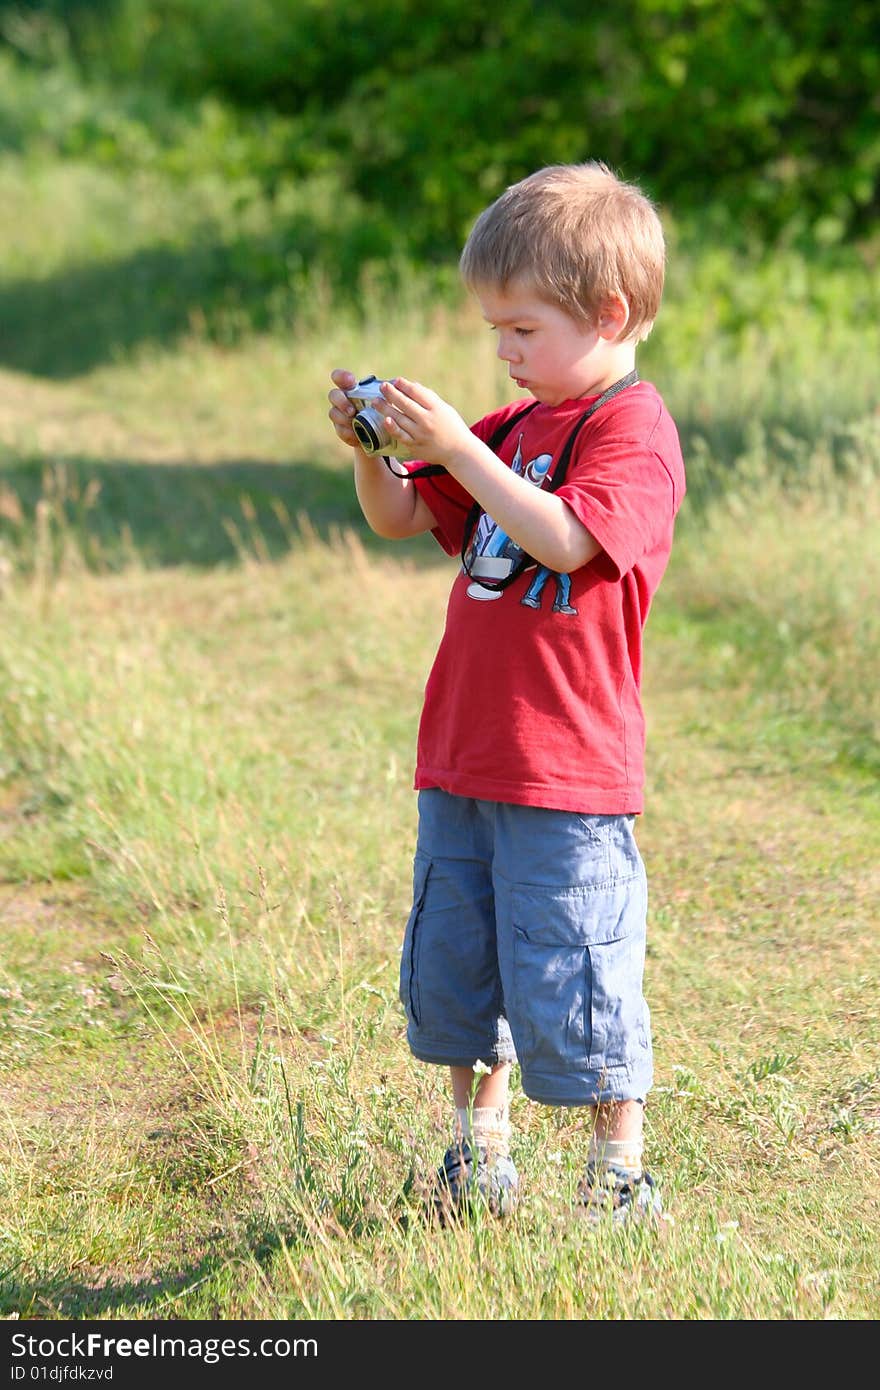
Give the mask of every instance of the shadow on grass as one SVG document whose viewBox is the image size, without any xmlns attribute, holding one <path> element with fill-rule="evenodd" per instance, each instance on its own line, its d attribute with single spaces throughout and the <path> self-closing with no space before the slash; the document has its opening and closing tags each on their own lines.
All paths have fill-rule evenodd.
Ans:
<svg viewBox="0 0 880 1390">
<path fill-rule="evenodd" d="M 346 288 L 348 300 L 365 263 L 386 265 L 392 248 L 382 228 L 366 219 L 317 214 L 305 209 L 282 218 L 267 234 L 221 237 L 209 226 L 197 231 L 186 245 L 163 244 L 144 247 L 123 256 L 68 265 L 47 276 L 0 280 L 0 366 L 46 378 L 69 379 L 124 357 L 147 343 L 170 346 L 197 326 L 224 340 L 290 323 L 304 289 L 317 271 L 329 285 Z"/>
<path fill-rule="evenodd" d="M 71 536 L 91 569 L 111 571 L 135 560 L 150 568 L 182 565 L 206 568 L 239 563 L 244 559 L 276 559 L 300 545 L 305 524 L 326 540 L 337 529 L 352 529 L 369 549 L 424 564 L 437 562 L 441 551 L 427 538 L 393 544 L 378 539 L 364 523 L 349 472 L 301 460 L 272 463 L 249 459 L 202 465 L 182 461 L 164 463 L 96 460 L 78 456 L 54 457 L 47 489 L 45 461 L 0 453 L 0 500 L 6 492 L 6 506 L 0 509 L 0 539 L 25 559 L 33 547 L 35 510 L 41 496 L 50 500 L 56 543 Z"/>
<path fill-rule="evenodd" d="M 176 1307 L 180 1300 L 220 1275 L 232 1264 L 238 1268 L 250 1258 L 260 1267 L 269 1266 L 285 1245 L 292 1252 L 310 1248 L 315 1231 L 308 1221 L 289 1220 L 281 1224 L 252 1215 L 239 1236 L 218 1234 L 213 1249 L 188 1263 L 174 1263 L 138 1278 L 108 1276 L 99 1283 L 87 1283 L 72 1279 L 67 1269 L 47 1274 L 43 1279 L 15 1280 L 13 1269 L 0 1276 L 0 1317 L 40 1318 L 50 1316 L 72 1319 L 89 1319 L 117 1312 L 144 1311 L 165 1318 L 187 1317 L 187 1313 Z M 342 1232 L 354 1238 L 385 1231 L 385 1220 L 366 1218 L 357 1206 L 347 1211 L 343 1202 L 334 1211 Z M 397 1219 L 405 1229 L 409 1207 L 405 1189 L 398 1205 Z M 210 1316 L 221 1318 L 231 1315 L 219 1305 L 229 1292 L 226 1287 L 217 1290 L 218 1308 Z"/>
<path fill-rule="evenodd" d="M 147 248 L 123 259 L 71 267 L 41 279 L 24 278 L 0 284 L 0 366 L 58 380 L 77 376 L 123 356 L 146 342 L 171 343 L 192 328 L 193 318 L 227 309 L 253 310 L 254 286 L 243 286 L 241 273 L 235 270 L 234 249 L 207 243 L 180 250 L 170 247 Z"/>
<path fill-rule="evenodd" d="M 72 1319 L 90 1319 L 123 1310 L 152 1310 L 156 1316 L 176 1317 L 175 1305 L 179 1300 L 220 1274 L 231 1260 L 240 1261 L 244 1254 L 264 1266 L 280 1251 L 283 1243 L 290 1246 L 306 1238 L 306 1231 L 290 1225 L 281 1228 L 252 1220 L 238 1243 L 221 1237 L 212 1251 L 187 1264 L 175 1264 L 151 1273 L 140 1279 L 108 1276 L 101 1284 L 89 1284 L 71 1279 L 67 1271 L 48 1273 L 43 1279 L 18 1281 L 9 1277 L 0 1284 L 0 1318 L 18 1314 L 23 1318 L 53 1316 Z"/>
</svg>

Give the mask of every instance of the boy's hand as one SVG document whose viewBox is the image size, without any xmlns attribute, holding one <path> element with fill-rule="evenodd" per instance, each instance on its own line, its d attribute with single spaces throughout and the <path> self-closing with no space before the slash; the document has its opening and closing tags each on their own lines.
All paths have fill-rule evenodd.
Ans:
<svg viewBox="0 0 880 1390">
<path fill-rule="evenodd" d="M 398 377 L 391 382 L 383 382 L 381 388 L 383 398 L 389 403 L 386 422 L 393 435 L 412 448 L 412 456 L 430 462 L 445 463 L 458 451 L 472 449 L 475 436 L 455 409 L 434 392 L 421 384 Z"/>
<path fill-rule="evenodd" d="M 328 393 L 328 399 L 331 405 L 328 415 L 340 440 L 351 447 L 359 447 L 359 442 L 351 428 L 351 420 L 356 412 L 355 408 L 345 395 L 345 390 L 350 390 L 357 384 L 358 378 L 352 371 L 337 369 L 331 373 L 331 378 L 337 388 Z"/>
</svg>

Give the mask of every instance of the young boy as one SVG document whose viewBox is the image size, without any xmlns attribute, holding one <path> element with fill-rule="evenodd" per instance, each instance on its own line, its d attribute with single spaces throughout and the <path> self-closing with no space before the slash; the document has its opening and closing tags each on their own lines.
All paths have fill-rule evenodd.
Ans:
<svg viewBox="0 0 880 1390">
<path fill-rule="evenodd" d="M 416 465 L 364 454 L 351 428 L 353 373 L 335 370 L 330 415 L 339 438 L 354 448 L 355 485 L 364 516 L 379 536 L 397 539 L 430 530 L 446 552 L 463 556 L 449 601 L 446 628 L 427 684 L 418 740 L 419 824 L 412 909 L 403 946 L 400 981 L 411 1049 L 423 1061 L 450 1066 L 454 1107 L 453 1138 L 437 1177 L 437 1209 L 452 1211 L 479 1193 L 497 1213 L 515 1206 L 519 1180 L 509 1152 L 508 1076 L 517 1059 L 526 1095 L 549 1105 L 585 1107 L 585 1168 L 577 1203 L 592 1221 L 608 1211 L 615 1222 L 660 1214 L 659 1197 L 643 1165 L 642 1110 L 653 1077 L 649 1014 L 642 992 L 647 900 L 644 868 L 632 831 L 643 805 L 644 720 L 640 700 L 643 626 L 667 561 L 686 481 L 677 433 L 658 392 L 635 375 L 635 347 L 648 334 L 659 307 L 666 259 L 660 221 L 649 199 L 598 163 L 545 168 L 509 188 L 480 216 L 461 254 L 461 272 L 494 332 L 512 380 L 531 396 L 495 411 L 470 428 L 434 391 L 401 377 L 382 385 L 386 428 Z"/>
</svg>

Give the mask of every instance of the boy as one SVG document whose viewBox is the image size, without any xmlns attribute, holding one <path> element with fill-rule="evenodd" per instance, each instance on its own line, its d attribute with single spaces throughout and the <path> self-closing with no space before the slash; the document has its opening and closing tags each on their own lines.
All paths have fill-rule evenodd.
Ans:
<svg viewBox="0 0 880 1390">
<path fill-rule="evenodd" d="M 329 414 L 340 439 L 354 447 L 356 491 L 366 519 L 377 534 L 393 539 L 428 531 L 464 563 L 452 587 L 444 634 L 428 681 L 419 732 L 415 785 L 420 794 L 413 905 L 404 940 L 400 981 L 411 1050 L 420 1060 L 450 1066 L 454 1107 L 453 1139 L 437 1176 L 436 1203 L 442 1216 L 479 1194 L 500 1214 L 517 1202 L 518 1178 L 509 1152 L 508 1075 L 518 1059 L 525 1094 L 545 1104 L 587 1107 L 585 1166 L 577 1203 L 591 1221 L 608 1211 L 615 1222 L 660 1214 L 659 1197 L 643 1165 L 642 1110 L 653 1077 L 649 1015 L 642 993 L 647 894 L 643 864 L 633 836 L 634 817 L 642 811 L 644 726 L 640 695 L 642 629 L 669 554 L 685 480 L 677 432 L 656 390 L 635 375 L 635 346 L 648 335 L 659 306 L 666 258 L 661 225 L 650 200 L 598 163 L 545 168 L 509 188 L 480 216 L 462 252 L 461 271 L 498 339 L 498 355 L 530 398 L 496 410 L 470 429 L 449 404 L 423 385 L 401 378 L 382 385 L 387 429 L 417 466 L 363 454 L 351 429 L 353 374 L 336 370 Z"/>
</svg>

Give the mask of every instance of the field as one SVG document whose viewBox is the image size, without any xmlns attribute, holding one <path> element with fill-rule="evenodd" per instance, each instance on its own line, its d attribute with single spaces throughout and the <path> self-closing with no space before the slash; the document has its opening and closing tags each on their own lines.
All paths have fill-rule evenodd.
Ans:
<svg viewBox="0 0 880 1390">
<path fill-rule="evenodd" d="M 258 332 L 242 308 L 162 318 L 155 306 L 183 304 L 194 261 L 170 250 L 173 203 L 135 195 L 117 176 L 8 160 L 1 170 L 11 214 L 4 229 L 0 374 L 0 1140 L 0 1312 L 25 1318 L 635 1319 L 877 1317 L 880 1092 L 878 706 L 880 543 L 877 274 L 860 262 L 752 261 L 687 245 L 673 258 L 667 308 L 642 362 L 680 420 L 692 480 L 672 563 L 648 624 L 649 807 L 638 832 L 651 883 L 648 976 L 658 1074 L 647 1117 L 651 1164 L 670 1215 L 663 1232 L 588 1231 L 570 1211 L 585 1146 L 582 1117 L 535 1106 L 514 1088 L 515 1154 L 526 1188 L 519 1213 L 505 1226 L 479 1217 L 441 1235 L 421 1218 L 421 1193 L 447 1140 L 444 1078 L 408 1058 L 395 988 L 416 814 L 410 776 L 421 690 L 440 631 L 452 569 L 429 538 L 399 547 L 374 540 L 360 522 L 345 458 L 324 419 L 328 369 L 399 370 L 432 383 L 469 417 L 506 398 L 491 339 L 467 305 L 411 277 L 369 286 L 349 304 L 316 279 L 277 303 L 277 320 Z M 106 256 L 123 226 L 143 241 Z"/>
</svg>

